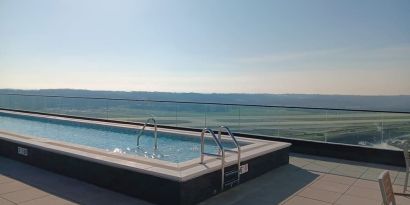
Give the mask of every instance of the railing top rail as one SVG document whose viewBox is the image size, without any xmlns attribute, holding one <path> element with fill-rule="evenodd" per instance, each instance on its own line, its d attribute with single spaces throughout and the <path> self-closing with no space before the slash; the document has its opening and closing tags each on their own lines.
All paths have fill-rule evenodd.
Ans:
<svg viewBox="0 0 410 205">
<path fill-rule="evenodd" d="M 336 108 L 314 107 L 292 106 L 273 105 L 251 104 L 224 103 L 210 102 L 183 101 L 163 100 L 140 99 L 118 98 L 96 97 L 74 96 L 50 95 L 27 94 L 5 93 L 0 93 L 0 95 L 16 96 L 35 97 L 61 98 L 74 99 L 79 99 L 102 100 L 122 101 L 143 102 L 167 103 L 187 104 L 208 105 L 221 105 L 232 106 L 255 107 L 277 108 L 296 109 L 318 110 L 339 111 L 343 111 L 366 112 L 381 113 L 402 114 L 410 114 L 410 112 L 402 111 L 375 110 L 363 109 L 358 109 Z"/>
</svg>

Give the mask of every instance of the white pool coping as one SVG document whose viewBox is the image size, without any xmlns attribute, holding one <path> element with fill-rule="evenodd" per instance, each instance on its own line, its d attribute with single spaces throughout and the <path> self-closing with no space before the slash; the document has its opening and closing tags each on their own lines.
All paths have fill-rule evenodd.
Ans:
<svg viewBox="0 0 410 205">
<path fill-rule="evenodd" d="M 178 163 L 169 162 L 157 159 L 146 158 L 141 156 L 126 154 L 116 153 L 92 147 L 37 137 L 12 133 L 5 130 L 0 130 L 0 138 L 9 141 L 45 150 L 70 156 L 111 166 L 139 172 L 180 182 L 183 182 L 214 171 L 221 169 L 221 159 L 214 157 L 205 156 L 205 164 L 200 164 L 200 157 L 191 160 Z M 290 143 L 253 139 L 240 137 L 236 137 L 239 143 L 244 143 L 247 145 L 241 146 L 241 162 L 279 150 L 290 146 Z M 37 114 L 32 114 L 10 111 L 0 111 L 0 113 L 7 113 L 15 115 L 29 116 L 85 123 L 135 129 L 141 129 L 142 126 L 124 124 L 91 120 L 85 120 Z M 200 133 L 191 131 L 186 131 L 171 129 L 158 128 L 158 131 L 179 134 L 194 137 L 200 137 Z M 237 155 L 234 153 L 226 153 L 225 166 L 229 166 L 237 163 Z M 229 136 L 222 136 L 223 140 L 229 140 Z M 147 127 L 148 130 L 153 129 Z"/>
</svg>

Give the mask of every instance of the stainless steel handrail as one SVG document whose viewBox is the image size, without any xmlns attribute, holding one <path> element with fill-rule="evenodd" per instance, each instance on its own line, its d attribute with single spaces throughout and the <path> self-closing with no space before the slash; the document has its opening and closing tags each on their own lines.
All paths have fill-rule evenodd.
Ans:
<svg viewBox="0 0 410 205">
<path fill-rule="evenodd" d="M 158 148 L 157 143 L 157 125 L 156 121 L 153 117 L 148 119 L 147 120 L 144 124 L 142 129 L 141 129 L 139 134 L 137 138 L 137 146 L 139 146 L 140 142 L 140 138 L 143 133 L 144 132 L 147 125 L 152 121 L 154 126 L 154 149 L 157 149 Z"/>
<path fill-rule="evenodd" d="M 221 190 L 223 190 L 224 186 L 224 177 L 225 171 L 224 173 L 225 165 L 225 151 L 220 141 L 215 135 L 212 130 L 208 128 L 204 128 L 201 133 L 201 152 L 200 163 L 203 164 L 204 164 L 204 155 L 221 157 L 221 172 L 222 170 L 221 179 Z M 219 148 L 220 150 L 220 154 L 216 154 L 208 153 L 204 151 L 205 137 L 205 135 L 206 133 L 210 133 L 212 135 L 213 139 Z"/>
<path fill-rule="evenodd" d="M 222 130 L 225 130 L 232 139 L 234 143 L 237 148 L 237 168 L 238 174 L 237 172 L 238 181 L 239 183 L 240 177 L 240 172 L 241 164 L 240 166 L 241 154 L 241 147 L 240 145 L 233 134 L 228 127 L 222 126 L 219 127 L 218 137 L 220 142 L 223 142 L 221 141 L 222 135 Z M 225 150 L 230 152 L 234 152 L 236 151 L 229 150 Z"/>
</svg>

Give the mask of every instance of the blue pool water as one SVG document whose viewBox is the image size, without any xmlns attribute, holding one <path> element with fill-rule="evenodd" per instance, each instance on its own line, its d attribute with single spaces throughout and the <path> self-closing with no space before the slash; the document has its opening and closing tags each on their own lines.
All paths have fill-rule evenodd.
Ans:
<svg viewBox="0 0 410 205">
<path fill-rule="evenodd" d="M 137 136 L 140 130 L 134 129 L 83 123 L 70 121 L 57 120 L 37 117 L 16 115 L 12 114 L 0 113 L 0 130 L 11 132 L 18 134 L 44 138 L 83 145 L 102 149 L 113 152 L 143 156 L 150 158 L 155 158 L 172 162 L 181 162 L 196 158 L 200 156 L 200 137 L 191 137 L 173 133 L 158 132 L 158 150 L 153 150 L 154 141 L 152 132 L 147 131 L 141 136 L 140 143 L 140 148 L 137 148 L 136 143 Z M 212 140 L 206 140 L 205 151 L 215 153 L 217 148 Z M 224 146 L 228 148 L 234 148 L 233 144 L 228 142 L 224 142 Z"/>
</svg>

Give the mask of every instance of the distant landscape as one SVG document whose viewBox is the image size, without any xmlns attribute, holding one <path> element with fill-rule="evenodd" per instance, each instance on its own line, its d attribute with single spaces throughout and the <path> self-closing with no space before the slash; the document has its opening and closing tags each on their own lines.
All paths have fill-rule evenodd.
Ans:
<svg viewBox="0 0 410 205">
<path fill-rule="evenodd" d="M 333 108 L 410 112 L 410 96 L 350 96 L 342 95 L 270 94 L 210 94 L 188 93 L 142 92 L 100 91 L 60 89 L 46 90 L 22 90 L 0 89 L 0 107 L 25 110 L 119 120 L 144 122 L 149 116 L 155 116 L 159 124 L 181 127 L 201 128 L 206 127 L 215 128 L 221 125 L 229 126 L 234 132 L 238 132 L 262 135 L 320 141 L 333 142 L 394 149 L 402 146 L 402 142 L 410 137 L 410 114 L 402 113 L 372 112 L 303 109 L 249 106 L 216 105 L 188 103 L 138 102 L 123 100 L 108 100 L 72 99 L 52 97 L 15 96 L 3 95 L 8 93 L 32 95 L 69 96 L 92 97 L 149 100 L 159 100 L 189 102 L 199 102 L 287 106 Z"/>
</svg>

